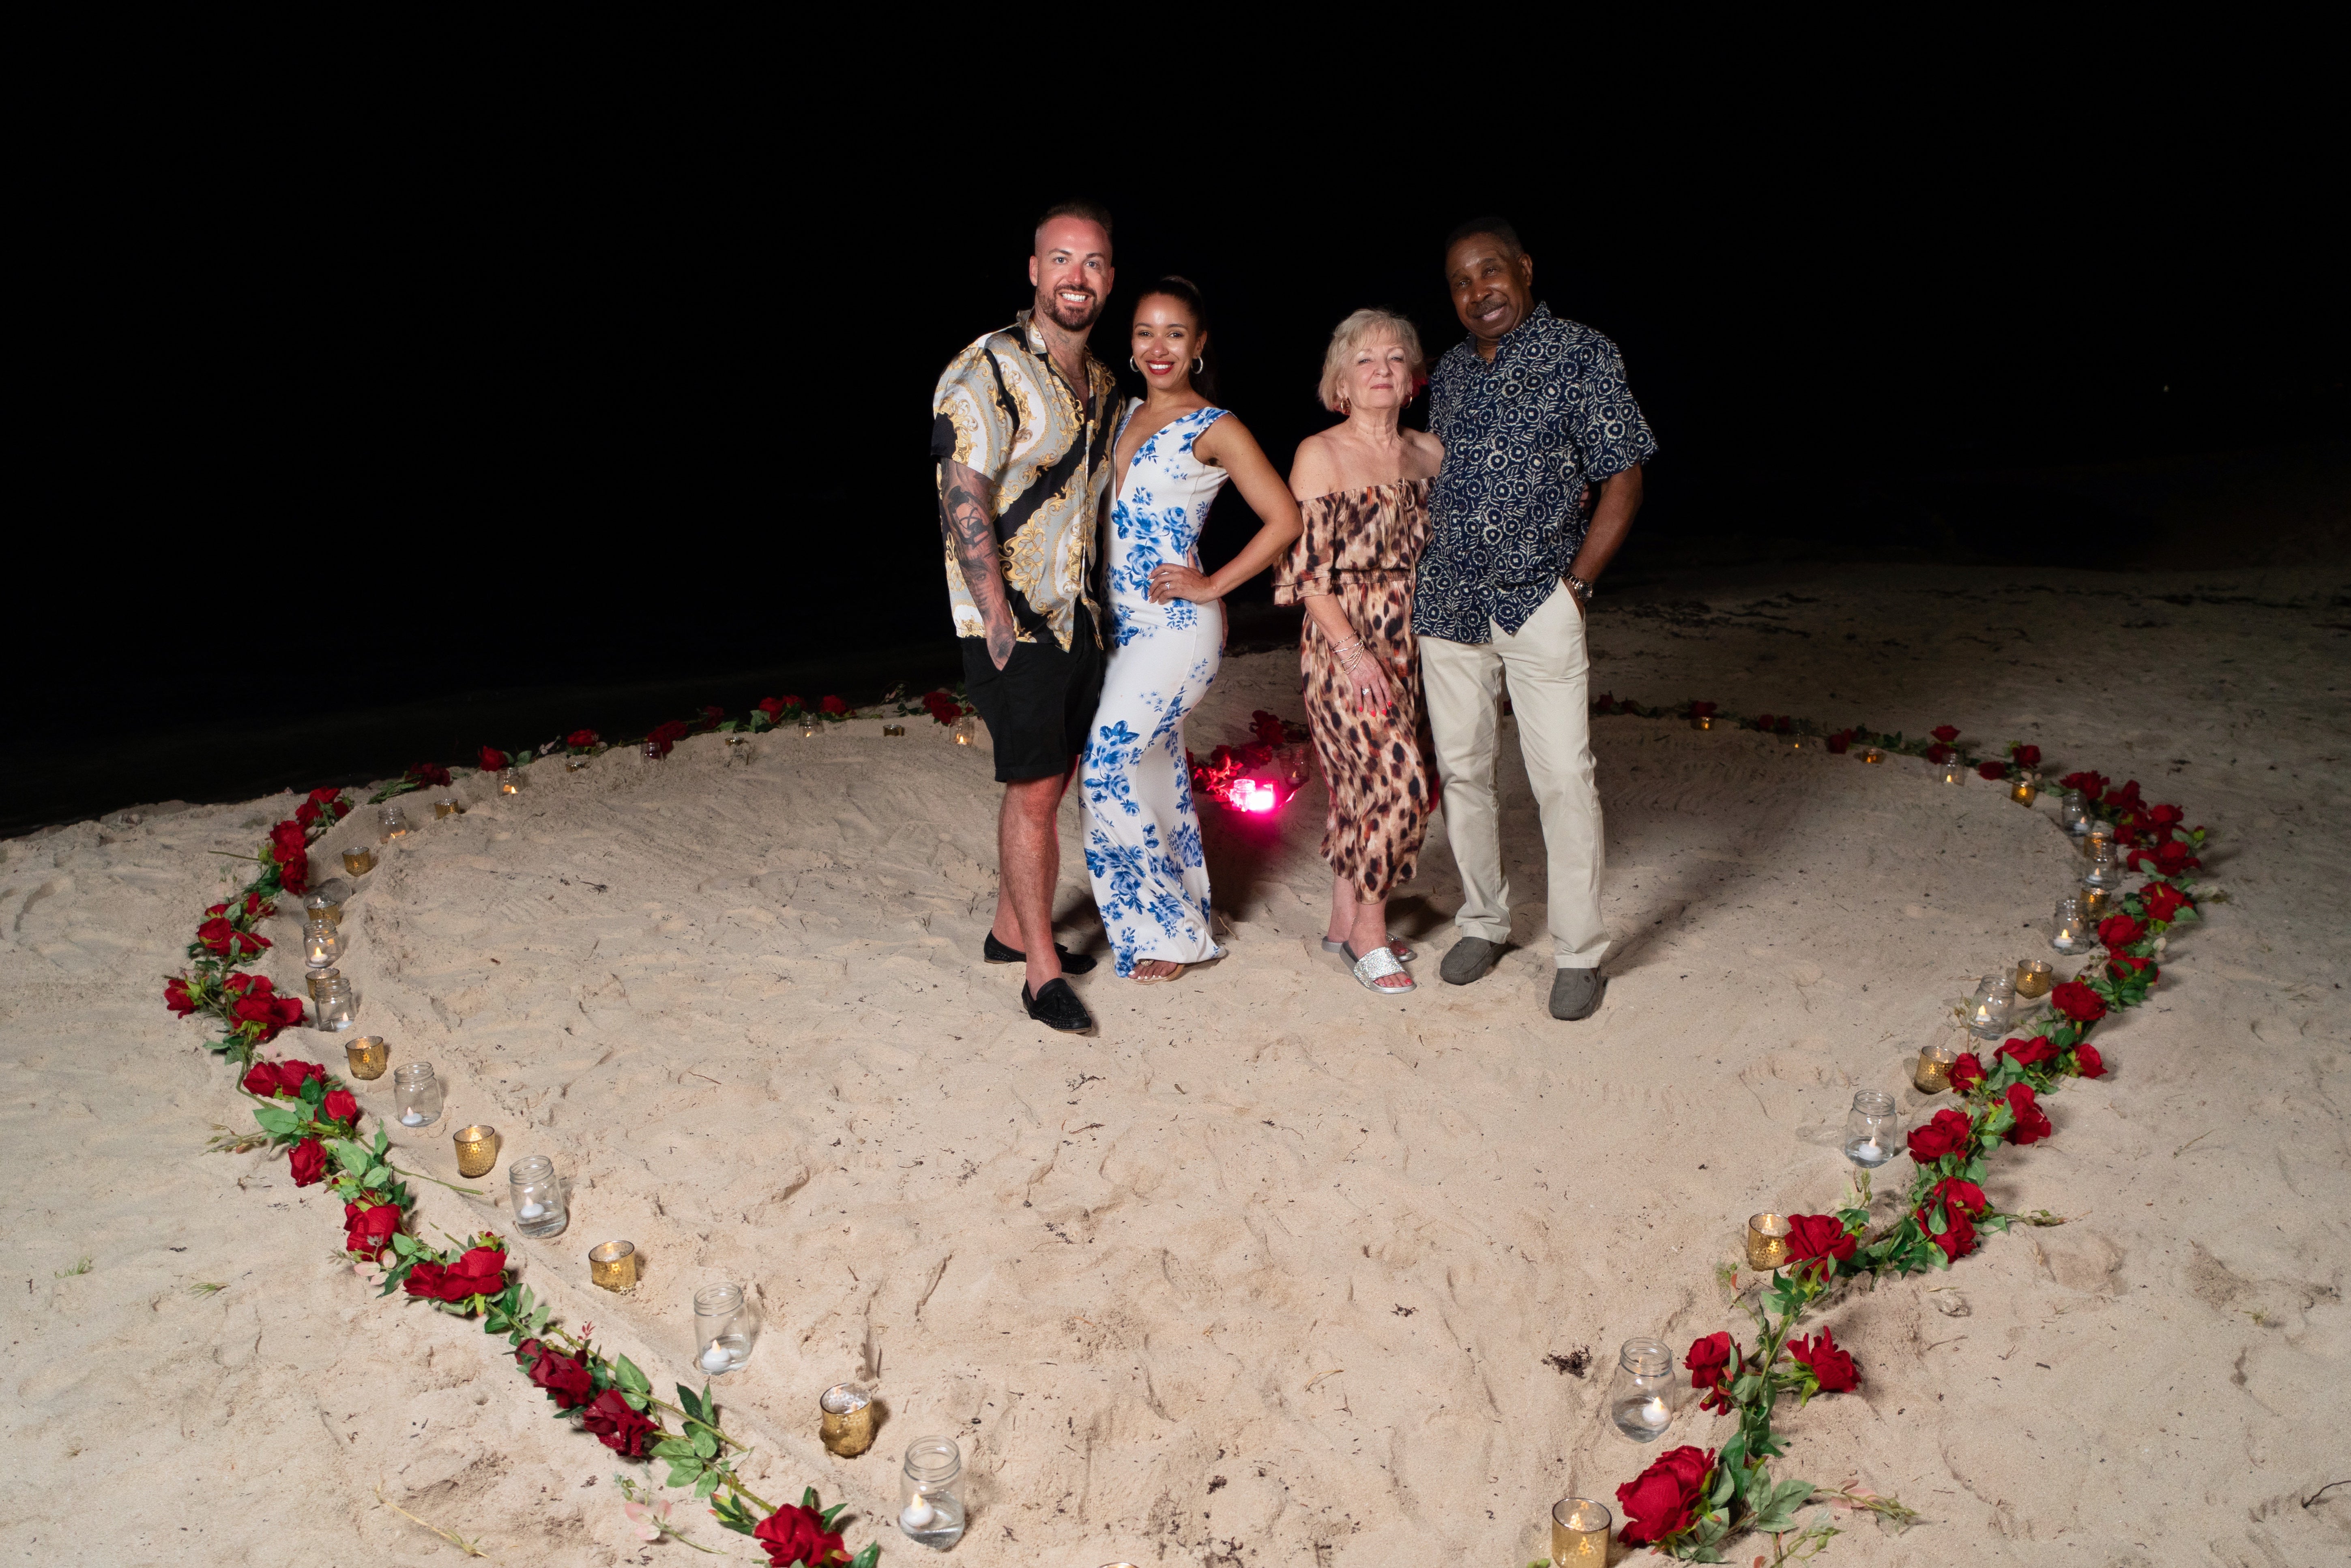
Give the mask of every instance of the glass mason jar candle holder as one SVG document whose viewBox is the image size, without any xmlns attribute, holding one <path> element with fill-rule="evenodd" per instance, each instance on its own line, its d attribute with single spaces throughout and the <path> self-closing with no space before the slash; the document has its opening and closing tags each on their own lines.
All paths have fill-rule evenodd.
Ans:
<svg viewBox="0 0 2351 1568">
<path fill-rule="evenodd" d="M 1715 716 L 1711 715 L 1693 715 L 1690 720 L 1693 728 L 1701 731 L 1710 731 L 1715 726 Z"/>
<path fill-rule="evenodd" d="M 799 735 L 804 739 L 814 738 L 820 731 L 820 724 L 812 717 L 804 721 L 799 727 Z"/>
<path fill-rule="evenodd" d="M 549 1156 L 532 1155 L 509 1165 L 509 1181 L 516 1228 L 527 1236 L 542 1239 L 560 1234 L 569 1221 L 564 1190 Z"/>
<path fill-rule="evenodd" d="M 376 863 L 376 857 L 372 850 L 363 846 L 343 850 L 341 853 L 342 862 L 347 873 L 352 875 L 363 875 L 373 868 Z"/>
<path fill-rule="evenodd" d="M 2111 850 L 2113 842 L 2114 826 L 2106 821 L 2093 820 L 2080 841 L 2080 848 L 2085 857 L 2095 858 L 2102 849 Z"/>
<path fill-rule="evenodd" d="M 1612 1511 L 1600 1502 L 1579 1499 L 1563 1499 L 1552 1508 L 1552 1562 L 1554 1568 L 1605 1568 L 1609 1559 L 1609 1537 L 1614 1522 Z"/>
<path fill-rule="evenodd" d="M 382 1037 L 369 1036 L 357 1039 L 348 1043 L 346 1048 L 349 1070 L 354 1079 L 371 1081 L 382 1075 L 388 1063 L 388 1044 Z"/>
<path fill-rule="evenodd" d="M 626 1240 L 612 1240 L 590 1249 L 588 1255 L 592 1282 L 598 1287 L 618 1292 L 632 1291 L 637 1282 L 638 1258 L 633 1244 Z"/>
<path fill-rule="evenodd" d="M 413 1128 L 427 1125 L 439 1118 L 443 1103 L 443 1090 L 430 1062 L 406 1062 L 393 1071 L 395 1119 L 402 1125 Z"/>
<path fill-rule="evenodd" d="M 2029 770 L 2022 773 L 2010 785 L 2010 797 L 2016 803 L 2029 807 L 2033 804 L 2039 792 L 2039 781 L 2037 774 Z"/>
<path fill-rule="evenodd" d="M 1939 777 L 1942 783 L 1955 786 L 1963 784 L 1970 771 L 1966 765 L 1955 758 L 1939 765 Z"/>
<path fill-rule="evenodd" d="M 387 801 L 379 809 L 378 819 L 381 841 L 387 842 L 403 835 L 410 830 L 404 811 L 396 801 Z"/>
<path fill-rule="evenodd" d="M 1792 1224 L 1786 1217 L 1771 1213 L 1761 1213 L 1750 1217 L 1745 1234 L 1745 1250 L 1750 1267 L 1759 1270 L 1776 1270 L 1786 1261 L 1790 1249 L 1787 1239 L 1792 1230 Z"/>
<path fill-rule="evenodd" d="M 315 1003 L 324 1003 L 329 984 L 343 979 L 338 969 L 329 967 L 306 971 L 306 981 L 311 1000 Z"/>
<path fill-rule="evenodd" d="M 2115 847 L 2111 841 L 2099 842 L 2094 840 L 2094 847 L 2083 877 L 2084 886 L 2109 890 L 2121 886 L 2124 873 Z"/>
<path fill-rule="evenodd" d="M 648 762 L 657 762 L 663 760 L 665 754 L 658 741 L 648 739 L 643 743 L 642 753 L 643 759 Z"/>
<path fill-rule="evenodd" d="M 1950 1072 L 1959 1054 L 1947 1042 L 1938 1041 L 1928 1044 L 1920 1051 L 1914 1071 L 1914 1085 L 1920 1092 L 1928 1094 L 1942 1093 L 1950 1087 Z"/>
<path fill-rule="evenodd" d="M 308 894 L 304 902 L 304 916 L 306 923 L 314 925 L 322 922 L 339 925 L 342 912 L 342 904 L 339 898 L 331 897 L 321 888 Z"/>
<path fill-rule="evenodd" d="M 1616 1429 L 1635 1442 L 1649 1443 L 1661 1437 L 1671 1424 L 1676 1381 L 1674 1356 L 1664 1342 L 1651 1338 L 1634 1338 L 1624 1343 L 1610 1391 L 1610 1414 Z"/>
<path fill-rule="evenodd" d="M 903 1532 L 917 1543 L 943 1551 L 954 1545 L 964 1532 L 966 1513 L 959 1486 L 961 1461 L 959 1448 L 951 1437 L 917 1438 L 905 1451 L 903 1460 L 899 1522 Z"/>
<path fill-rule="evenodd" d="M 729 761 L 747 765 L 753 757 L 749 736 L 741 734 L 730 734 L 726 737 L 726 756 Z"/>
<path fill-rule="evenodd" d="M 444 820 L 463 813 L 464 807 L 455 795 L 437 798 L 433 801 L 433 809 L 436 820 Z"/>
<path fill-rule="evenodd" d="M 336 974 L 323 981 L 323 993 L 318 1000 L 318 1028 L 329 1031 L 340 1031 L 355 1027 L 357 1004 L 348 979 Z"/>
<path fill-rule="evenodd" d="M 1877 1091 L 1863 1091 L 1855 1095 L 1845 1125 L 1843 1148 L 1847 1158 L 1863 1169 L 1874 1169 L 1884 1165 L 1902 1147 L 1899 1117 L 1892 1095 Z"/>
<path fill-rule="evenodd" d="M 1995 1039 L 2004 1033 L 2015 998 L 2013 980 L 2009 975 L 1983 977 L 1967 1006 L 1966 1020 L 1970 1032 L 1981 1039 Z"/>
<path fill-rule="evenodd" d="M 2088 833 L 2093 820 L 2084 793 L 2077 789 L 2066 789 L 2061 797 L 2060 824 L 2067 834 L 2077 839 Z"/>
<path fill-rule="evenodd" d="M 519 794 L 523 787 L 523 774 L 521 768 L 510 767 L 498 772 L 496 777 L 497 793 L 501 796 L 509 797 Z"/>
<path fill-rule="evenodd" d="M 592 756 L 582 754 L 570 754 L 566 757 L 564 765 L 567 771 L 575 772 L 584 770 L 591 765 Z"/>
<path fill-rule="evenodd" d="M 2048 961 L 2027 957 L 2016 965 L 2013 979 L 2016 996 L 2022 1002 L 2035 1002 L 2049 994 L 2053 982 L 2053 967 Z"/>
<path fill-rule="evenodd" d="M 311 922 L 306 925 L 302 940 L 306 966 L 312 969 L 324 969 L 335 966 L 340 956 L 340 944 L 338 927 L 330 921 L 320 920 Z"/>
<path fill-rule="evenodd" d="M 461 1177 L 475 1178 L 486 1175 L 494 1166 L 498 1146 L 498 1137 L 495 1128 L 486 1124 L 474 1124 L 457 1130 L 453 1136 L 457 1168 Z"/>
<path fill-rule="evenodd" d="M 1878 765 L 1885 761 L 1885 754 L 1881 748 L 1874 747 L 1865 747 L 1859 754 L 1859 760 L 1865 764 Z"/>
<path fill-rule="evenodd" d="M 693 1298 L 697 1340 L 697 1365 L 707 1375 L 719 1375 L 739 1369 L 748 1361 L 758 1333 L 756 1317 L 741 1286 L 727 1281 L 698 1291 Z"/>
<path fill-rule="evenodd" d="M 2052 930 L 2052 946 L 2059 954 L 2071 956 L 2085 953 L 2095 944 L 2089 924 L 2085 918 L 2081 899 L 2076 895 L 2057 900 Z"/>
<path fill-rule="evenodd" d="M 856 1458 L 869 1449 L 874 1438 L 875 1409 L 871 1392 L 854 1384 L 842 1384 L 829 1389 L 820 1398 L 820 1438 L 825 1448 L 837 1457 Z"/>
<path fill-rule="evenodd" d="M 977 715 L 966 715 L 955 722 L 951 728 L 951 734 L 954 743 L 958 746 L 968 747 L 977 745 L 982 733 L 981 723 Z"/>
</svg>

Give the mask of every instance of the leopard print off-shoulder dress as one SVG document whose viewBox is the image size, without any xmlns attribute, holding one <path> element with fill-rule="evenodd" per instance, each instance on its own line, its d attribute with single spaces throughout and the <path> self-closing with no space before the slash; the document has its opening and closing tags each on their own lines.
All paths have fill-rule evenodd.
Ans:
<svg viewBox="0 0 2351 1568">
<path fill-rule="evenodd" d="M 1301 504 L 1304 529 L 1275 579 L 1276 603 L 1298 603 L 1311 592 L 1334 596 L 1368 652 L 1381 661 L 1396 704 L 1394 716 L 1365 714 L 1332 644 L 1309 613 L 1301 633 L 1301 663 L 1306 714 L 1331 799 L 1322 854 L 1364 902 L 1378 901 L 1413 876 L 1432 807 L 1434 773 L 1420 691 L 1412 614 L 1416 569 L 1429 535 L 1427 480 L 1410 480 L 1321 496 Z"/>
</svg>

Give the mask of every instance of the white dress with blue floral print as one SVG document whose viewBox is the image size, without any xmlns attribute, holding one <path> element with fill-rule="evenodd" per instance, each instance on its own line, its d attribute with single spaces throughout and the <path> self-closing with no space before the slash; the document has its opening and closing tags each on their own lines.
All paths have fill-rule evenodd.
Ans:
<svg viewBox="0 0 2351 1568">
<path fill-rule="evenodd" d="M 1196 546 L 1211 504 L 1228 475 L 1195 455 L 1192 442 L 1226 411 L 1211 407 L 1180 416 L 1144 440 L 1121 479 L 1113 510 L 1106 558 L 1113 646 L 1082 772 L 1086 863 L 1120 976 L 1130 977 L 1139 960 L 1197 963 L 1223 955 L 1211 932 L 1209 884 L 1186 760 L 1182 722 L 1212 684 L 1220 662 L 1225 624 L 1220 604 L 1153 603 L 1147 597 L 1152 569 L 1166 561 L 1199 567 Z"/>
</svg>

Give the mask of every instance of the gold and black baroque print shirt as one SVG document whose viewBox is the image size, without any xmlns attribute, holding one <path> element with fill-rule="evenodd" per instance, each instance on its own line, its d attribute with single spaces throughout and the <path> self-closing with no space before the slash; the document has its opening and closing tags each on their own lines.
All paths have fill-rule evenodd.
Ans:
<svg viewBox="0 0 2351 1568">
<path fill-rule="evenodd" d="M 1100 505 L 1107 486 L 1116 409 L 1115 381 L 1110 370 L 1088 353 L 1085 389 L 1074 389 L 1061 376 L 1027 309 L 1009 327 L 983 336 L 957 355 L 942 374 L 934 397 L 934 460 L 957 462 L 985 477 L 990 485 L 999 560 L 1019 641 L 1071 645 L 1078 605 L 1085 604 L 1099 638 L 1100 615 L 1091 589 Z M 959 637 L 985 637 L 987 628 L 966 583 L 955 550 L 943 542 L 951 609 Z"/>
</svg>

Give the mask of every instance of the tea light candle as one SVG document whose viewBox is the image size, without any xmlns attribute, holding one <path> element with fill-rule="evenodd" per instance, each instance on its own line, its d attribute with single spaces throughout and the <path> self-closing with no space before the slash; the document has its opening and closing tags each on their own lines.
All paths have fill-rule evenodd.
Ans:
<svg viewBox="0 0 2351 1568">
<path fill-rule="evenodd" d="M 364 847 L 343 850 L 341 857 L 346 872 L 354 875 L 362 875 L 371 870 L 376 862 L 376 859 L 371 850 Z"/>
<path fill-rule="evenodd" d="M 333 966 L 340 955 L 340 940 L 337 927 L 330 923 L 319 922 L 306 926 L 303 938 L 306 965 L 310 968 L 321 969 Z"/>
<path fill-rule="evenodd" d="M 2068 897 L 2058 901 L 2053 920 L 2052 945 L 2054 951 L 2069 956 L 2085 952 L 2091 945 L 2082 899 L 2078 897 Z"/>
<path fill-rule="evenodd" d="M 812 719 L 803 722 L 799 732 L 803 739 L 813 738 L 820 733 L 820 725 Z"/>
<path fill-rule="evenodd" d="M 549 1212 L 547 1207 L 536 1201 L 526 1201 L 516 1211 L 517 1219 L 527 1222 L 541 1218 Z"/>
<path fill-rule="evenodd" d="M 2010 790 L 2011 799 L 2021 805 L 2031 806 L 2039 793 L 2034 775 L 2028 773 L 2022 776 L 2011 784 Z"/>
<path fill-rule="evenodd" d="M 1886 756 L 1880 748 L 1874 747 L 1864 747 L 1859 759 L 1865 764 L 1876 765 L 1882 764 Z"/>
<path fill-rule="evenodd" d="M 699 1364 L 705 1372 L 713 1374 L 722 1374 L 729 1369 L 731 1358 L 726 1349 L 722 1345 L 714 1343 L 704 1351 L 699 1357 Z"/>
<path fill-rule="evenodd" d="M 2028 958 L 2019 962 L 2016 967 L 2014 983 L 2018 998 L 2034 1001 L 2048 994 L 2053 986 L 2053 968 L 2048 961 Z"/>
<path fill-rule="evenodd" d="M 1699 715 L 1692 716 L 1691 723 L 1693 727 L 1700 731 L 1710 731 L 1716 722 L 1713 715 Z"/>
<path fill-rule="evenodd" d="M 967 747 L 976 745 L 979 739 L 980 723 L 976 715 L 966 715 L 952 726 L 952 737 L 956 745 Z"/>
<path fill-rule="evenodd" d="M 514 796 L 520 792 L 522 786 L 522 778 L 519 770 L 514 768 L 499 771 L 497 778 L 497 789 L 500 796 Z"/>
<path fill-rule="evenodd" d="M 453 797 L 445 797 L 434 800 L 433 806 L 436 820 L 444 820 L 463 813 L 464 807 Z"/>
<path fill-rule="evenodd" d="M 1759 1270 L 1777 1269 L 1785 1261 L 1789 1252 L 1787 1239 L 1792 1226 L 1785 1217 L 1770 1213 L 1761 1213 L 1750 1217 L 1745 1239 L 1746 1254 L 1750 1267 Z"/>
<path fill-rule="evenodd" d="M 1609 1553 L 1609 1537 L 1614 1522 L 1612 1511 L 1597 1501 L 1572 1498 L 1560 1500 L 1552 1510 L 1552 1561 L 1554 1568 L 1605 1568 Z"/>
<path fill-rule="evenodd" d="M 1940 777 L 1944 784 L 1956 786 L 1963 783 L 1969 771 L 1964 764 L 1955 759 L 1941 765 Z"/>
<path fill-rule="evenodd" d="M 385 802 L 379 811 L 379 821 L 381 840 L 388 841 L 405 835 L 409 827 L 404 812 L 396 802 Z"/>
<path fill-rule="evenodd" d="M 1947 1044 L 1937 1041 L 1923 1048 L 1919 1053 L 1914 1071 L 1914 1084 L 1923 1093 L 1938 1093 L 1949 1089 L 1949 1074 L 1959 1054 Z"/>
</svg>

